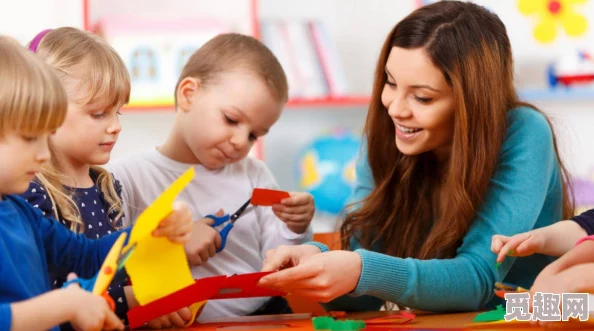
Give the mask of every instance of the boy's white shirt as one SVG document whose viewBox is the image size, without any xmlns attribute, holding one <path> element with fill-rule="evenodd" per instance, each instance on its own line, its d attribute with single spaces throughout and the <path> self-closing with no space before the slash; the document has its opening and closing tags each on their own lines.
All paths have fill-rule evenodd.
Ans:
<svg viewBox="0 0 594 331">
<path fill-rule="evenodd" d="M 136 220 L 140 213 L 158 197 L 168 186 L 191 166 L 194 166 L 196 173 L 194 179 L 180 194 L 177 200 L 186 201 L 195 221 L 222 208 L 226 214 L 233 213 L 250 198 L 253 188 L 262 188 L 277 189 L 278 186 L 272 174 L 262 161 L 249 157 L 218 170 L 209 170 L 202 166 L 179 163 L 164 156 L 155 149 L 137 154 L 111 164 L 107 167 L 121 183 L 126 226 L 133 224 L 130 220 Z M 285 223 L 278 219 L 269 207 L 258 207 L 250 206 L 235 223 L 227 238 L 226 247 L 203 265 L 191 268 L 194 279 L 215 276 L 260 272 L 266 251 L 282 245 L 294 245 L 310 241 L 312 237 L 311 225 L 305 233 L 297 234 L 288 229 Z M 212 318 L 249 315 L 263 305 L 270 298 L 251 298 L 249 299 L 214 300 L 207 303 L 199 319 L 203 320 Z"/>
</svg>

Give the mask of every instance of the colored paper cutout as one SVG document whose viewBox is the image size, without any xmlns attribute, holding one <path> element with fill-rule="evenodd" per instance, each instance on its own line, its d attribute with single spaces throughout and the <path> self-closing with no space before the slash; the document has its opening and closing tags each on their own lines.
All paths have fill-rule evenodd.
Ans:
<svg viewBox="0 0 594 331">
<path fill-rule="evenodd" d="M 191 167 L 157 198 L 138 218 L 132 230 L 130 238 L 129 245 L 137 244 L 135 251 L 126 263 L 126 269 L 133 284 L 132 288 L 135 296 L 140 305 L 144 305 L 191 285 L 194 281 L 192 277 L 185 253 L 183 245 L 170 242 L 167 238 L 153 237 L 152 233 L 158 226 L 161 220 L 169 215 L 173 209 L 173 203 L 178 194 L 190 183 L 194 176 L 194 169 Z"/>
<path fill-rule="evenodd" d="M 260 272 L 251 274 L 228 276 L 219 276 L 204 278 L 196 280 L 192 284 L 159 299 L 153 301 L 144 305 L 135 307 L 128 312 L 128 317 L 131 329 L 138 328 L 150 320 L 192 305 L 195 303 L 209 300 L 254 297 L 283 296 L 287 293 L 262 288 L 257 285 L 260 279 L 266 275 L 270 274 L 270 272 Z"/>
<path fill-rule="evenodd" d="M 495 310 L 485 312 L 477 314 L 477 315 L 473 320 L 473 322 L 488 322 L 499 321 L 504 320 L 504 317 L 506 313 L 506 309 L 501 305 L 497 305 Z"/>
<path fill-rule="evenodd" d="M 290 197 L 289 193 L 284 191 L 273 190 L 267 189 L 255 188 L 252 194 L 251 203 L 252 205 L 267 206 L 271 206 L 280 203 L 284 199 Z"/>
<path fill-rule="evenodd" d="M 369 319 L 365 320 L 366 324 L 371 326 L 390 325 L 401 325 L 409 323 L 415 319 L 417 315 L 404 311 L 400 311 L 397 313 L 386 316 L 378 318 Z"/>
<path fill-rule="evenodd" d="M 207 320 L 196 324 L 192 327 L 192 330 L 216 330 L 220 331 L 229 330 L 262 330 L 267 329 L 290 328 L 297 330 L 311 330 L 311 314 L 307 313 L 301 314 L 290 314 L 268 315 L 226 317 Z"/>
<path fill-rule="evenodd" d="M 361 320 L 336 320 L 331 317 L 323 316 L 321 317 L 316 317 L 312 319 L 313 328 L 317 331 L 323 330 L 340 331 L 358 331 L 366 328 L 366 323 Z"/>
<path fill-rule="evenodd" d="M 238 316 L 214 318 L 206 320 L 200 322 L 201 325 L 210 324 L 224 325 L 237 324 L 241 324 L 241 325 L 258 323 L 260 324 L 264 322 L 268 323 L 269 322 L 275 323 L 281 321 L 299 321 L 308 320 L 312 318 L 312 313 L 292 313 L 290 314 L 259 315 Z"/>
</svg>

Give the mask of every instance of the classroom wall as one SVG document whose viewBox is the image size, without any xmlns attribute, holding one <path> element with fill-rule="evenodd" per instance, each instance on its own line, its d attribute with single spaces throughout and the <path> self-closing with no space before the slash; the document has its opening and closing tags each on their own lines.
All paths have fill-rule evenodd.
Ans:
<svg viewBox="0 0 594 331">
<path fill-rule="evenodd" d="M 4 34 L 12 36 L 24 44 L 28 42 L 38 33 L 44 29 L 65 26 L 83 27 L 83 4 L 82 0 L 0 0 L 0 34 Z"/>
</svg>

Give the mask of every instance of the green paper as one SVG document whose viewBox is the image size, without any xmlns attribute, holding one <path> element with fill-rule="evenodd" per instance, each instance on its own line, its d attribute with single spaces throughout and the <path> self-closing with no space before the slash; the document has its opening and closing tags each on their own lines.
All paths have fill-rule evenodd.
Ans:
<svg viewBox="0 0 594 331">
<path fill-rule="evenodd" d="M 504 315 L 505 317 L 506 311 L 502 305 L 497 305 L 495 310 L 490 311 L 478 314 L 473 321 L 474 322 L 491 322 L 504 320 Z"/>
<path fill-rule="evenodd" d="M 330 317 L 324 316 L 322 317 L 316 317 L 312 319 L 314 330 L 319 331 L 323 330 L 338 331 L 358 331 L 366 328 L 365 321 L 359 320 L 335 320 Z"/>
<path fill-rule="evenodd" d="M 331 326 L 334 321 L 334 319 L 330 317 L 324 316 L 320 316 L 322 317 L 314 317 L 312 320 L 312 325 L 313 323 L 314 330 L 330 330 Z"/>
<path fill-rule="evenodd" d="M 507 256 L 515 255 L 515 249 L 514 251 L 513 249 L 509 251 L 506 255 Z M 503 262 L 496 262 L 495 267 L 496 271 L 498 271 L 498 269 L 502 263 Z"/>
</svg>

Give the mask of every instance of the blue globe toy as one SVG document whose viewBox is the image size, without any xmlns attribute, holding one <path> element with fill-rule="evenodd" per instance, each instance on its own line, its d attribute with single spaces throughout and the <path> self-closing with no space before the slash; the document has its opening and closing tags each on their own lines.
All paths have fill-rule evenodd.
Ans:
<svg viewBox="0 0 594 331">
<path fill-rule="evenodd" d="M 303 148 L 298 155 L 297 164 L 297 179 L 300 190 L 309 192 L 313 195 L 317 210 L 334 215 L 338 214 L 347 203 L 355 184 L 355 163 L 360 149 L 361 141 L 359 136 L 348 130 L 337 129 L 330 133 L 319 136 Z"/>
</svg>

